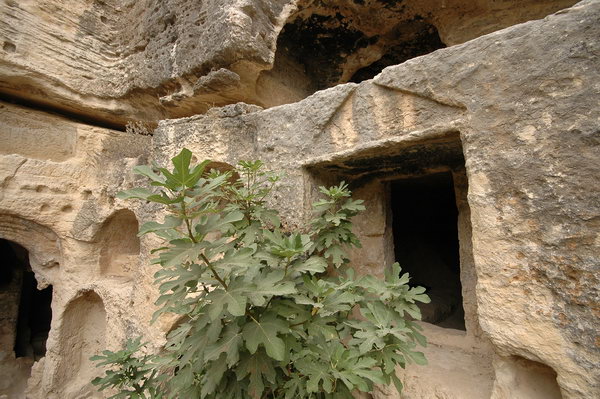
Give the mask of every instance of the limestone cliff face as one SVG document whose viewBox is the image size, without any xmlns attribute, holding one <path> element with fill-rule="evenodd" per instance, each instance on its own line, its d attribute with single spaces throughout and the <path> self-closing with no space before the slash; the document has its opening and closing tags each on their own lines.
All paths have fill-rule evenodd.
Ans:
<svg viewBox="0 0 600 399">
<path fill-rule="evenodd" d="M 247 80 L 259 70 L 266 68 L 273 55 L 278 22 L 285 6 L 285 1 L 257 4 L 234 0 L 201 2 L 184 0 L 145 0 L 141 1 L 111 0 L 74 2 L 46 1 L 5 1 L 0 6 L 0 34 L 4 40 L 0 76 L 0 90 L 4 93 L 122 125 L 129 119 L 158 120 L 168 116 L 189 115 L 206 108 L 201 96 L 195 104 L 176 111 L 173 102 L 194 94 L 194 83 L 213 69 L 224 67 L 236 69 L 237 64 L 247 64 L 250 71 L 241 66 Z M 247 98 L 240 92 L 236 98 Z"/>
<path fill-rule="evenodd" d="M 289 226 L 305 221 L 319 185 L 347 180 L 369 210 L 354 222 L 365 247 L 353 253 L 353 267 L 360 273 L 380 274 L 399 254 L 403 236 L 423 260 L 428 274 L 445 276 L 437 251 L 413 231 L 402 232 L 400 196 L 416 195 L 417 179 L 446 175 L 457 213 L 454 229 L 458 288 L 448 297 L 442 290 L 424 328 L 431 344 L 425 351 L 431 365 L 397 370 L 406 383 L 402 398 L 600 398 L 600 338 L 598 334 L 600 176 L 600 1 L 587 0 L 545 18 L 498 30 L 516 23 L 543 17 L 574 2 L 468 2 L 438 5 L 433 2 L 393 2 L 184 1 L 82 1 L 69 3 L 49 1 L 5 1 L 0 4 L 0 91 L 5 97 L 0 106 L 0 248 L 3 262 L 0 277 L 0 398 L 58 398 L 102 397 L 87 383 L 97 372 L 87 358 L 104 347 L 117 350 L 126 338 L 141 334 L 158 349 L 174 321 L 164 319 L 148 328 L 156 295 L 148 251 L 158 243 L 135 235 L 139 223 L 161 216 L 156 207 L 116 200 L 115 193 L 138 184 L 131 167 L 153 161 L 163 165 L 185 145 L 198 157 L 231 164 L 243 159 L 259 158 L 288 176 L 275 190 L 272 202 Z M 52 287 L 51 314 L 44 350 L 18 330 L 23 273 L 32 273 L 38 288 Z M 98 126 L 122 127 L 127 120 L 157 120 L 186 116 L 160 122 L 152 137 Z M 11 344 L 19 335 L 38 356 L 15 351 Z M 400 398 L 392 387 L 378 387 L 375 398 Z M 446 313 L 453 313 L 446 323 L 437 322 Z"/>
<path fill-rule="evenodd" d="M 200 158 L 209 157 L 234 164 L 239 159 L 260 158 L 276 169 L 286 171 L 287 180 L 278 186 L 275 203 L 290 224 L 306 218 L 311 196 L 319 183 L 344 179 L 353 182 L 356 194 L 366 200 L 371 213 L 356 222 L 367 246 L 354 257 L 355 268 L 365 273 L 380 273 L 385 265 L 390 226 L 386 218 L 386 182 L 448 169 L 453 174 L 461 224 L 461 273 L 467 333 L 449 333 L 438 327 L 427 326 L 433 346 L 428 350 L 431 366 L 407 370 L 407 397 L 499 397 L 555 397 L 548 381 L 556 380 L 564 398 L 594 397 L 600 393 L 597 367 L 600 351 L 597 345 L 598 259 L 597 219 L 600 209 L 598 110 L 596 106 L 600 98 L 598 62 L 600 2 L 586 2 L 540 21 L 526 23 L 387 68 L 372 81 L 338 86 L 318 93 L 298 103 L 261 111 L 236 104 L 205 116 L 161 122 L 154 136 L 154 156 L 163 163 L 184 144 Z"/>
<path fill-rule="evenodd" d="M 373 0 L 346 3 L 285 0 L 260 1 L 240 0 L 203 1 L 183 0 L 115 0 L 101 1 L 7 0 L 0 3 L 0 93 L 91 118 L 112 126 L 124 126 L 129 119 L 155 121 L 162 119 L 194 115 L 214 106 L 242 101 L 267 106 L 296 101 L 322 87 L 321 80 L 330 85 L 346 82 L 360 69 L 379 62 L 386 66 L 401 62 L 402 49 L 421 45 L 426 41 L 438 41 L 437 46 L 453 45 L 516 23 L 543 17 L 549 13 L 573 4 L 574 0 L 528 1 L 512 1 L 499 3 L 489 0 L 438 5 L 435 1 L 390 2 Z M 282 28 L 287 33 L 278 40 Z"/>
</svg>

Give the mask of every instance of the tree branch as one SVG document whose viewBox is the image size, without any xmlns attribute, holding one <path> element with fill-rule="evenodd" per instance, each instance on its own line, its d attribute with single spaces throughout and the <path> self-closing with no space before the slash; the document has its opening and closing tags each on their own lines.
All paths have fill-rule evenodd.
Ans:
<svg viewBox="0 0 600 399">
<path fill-rule="evenodd" d="M 226 291 L 228 290 L 228 286 L 225 282 L 219 275 L 210 262 L 204 254 L 200 254 L 200 256 L 209 268 L 213 274 L 213 275 L 217 281 L 221 284 Z"/>
</svg>

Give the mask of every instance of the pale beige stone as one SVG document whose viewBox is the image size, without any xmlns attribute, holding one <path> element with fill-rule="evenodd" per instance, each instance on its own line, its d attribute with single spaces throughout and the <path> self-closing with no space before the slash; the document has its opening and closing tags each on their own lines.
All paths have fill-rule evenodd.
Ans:
<svg viewBox="0 0 600 399">
<path fill-rule="evenodd" d="M 190 116 L 205 111 L 213 106 L 243 101 L 267 107 L 300 100 L 320 89 L 349 81 L 356 72 L 399 50 L 404 42 L 409 47 L 422 42 L 421 33 L 431 28 L 439 31 L 439 45 L 454 45 L 514 24 L 541 17 L 573 4 L 574 0 L 528 1 L 505 1 L 501 3 L 491 0 L 444 2 L 414 0 L 395 3 L 369 0 L 362 2 L 316 2 L 308 0 L 277 0 L 261 2 L 246 0 L 199 1 L 187 0 L 109 0 L 105 1 L 7 0 L 0 3 L 0 93 L 62 111 L 71 112 L 111 126 L 123 126 L 130 119 L 156 121 L 166 118 Z M 340 15 L 316 29 L 332 30 L 324 36 L 338 35 L 337 42 L 343 42 L 346 34 L 355 42 L 321 54 L 310 54 L 315 60 L 299 63 L 297 58 L 303 43 L 312 37 L 301 35 L 288 40 L 279 36 L 286 25 L 291 26 L 313 16 L 324 19 Z"/>
<path fill-rule="evenodd" d="M 431 364 L 397 371 L 406 384 L 401 397 L 392 387 L 378 387 L 375 398 L 591 398 L 600 396 L 598 317 L 599 192 L 598 137 L 600 2 L 589 0 L 543 19 L 480 36 L 526 20 L 542 17 L 574 2 L 487 1 L 443 3 L 408 1 L 404 11 L 372 1 L 339 3 L 275 1 L 263 2 L 113 1 L 64 3 L 27 1 L 0 3 L 0 91 L 31 105 L 0 104 L 0 238 L 24 246 L 39 288 L 53 286 L 51 327 L 43 359 L 15 358 L 9 343 L 13 340 L 18 286 L 1 292 L 0 351 L 0 397 L 43 399 L 98 397 L 88 382 L 97 373 L 88 358 L 103 348 L 118 349 L 128 337 L 142 336 L 157 351 L 178 319 L 168 316 L 149 326 L 156 294 L 149 250 L 159 244 L 155 238 L 135 236 L 140 223 L 162 216 L 154 205 L 116 200 L 115 193 L 140 183 L 130 170 L 136 165 L 156 162 L 163 165 L 185 145 L 200 159 L 211 158 L 222 168 L 244 159 L 261 158 L 269 167 L 287 173 L 269 202 L 281 211 L 285 227 L 298 226 L 310 218 L 310 203 L 318 197 L 317 185 L 348 181 L 368 210 L 354 221 L 364 247 L 352 252 L 352 265 L 362 274 L 380 275 L 395 258 L 390 185 L 394 180 L 436 173 L 450 173 L 456 200 L 464 331 L 423 323 L 430 345 L 424 350 Z M 292 50 L 284 51 L 290 27 L 316 15 L 331 16 L 336 5 L 348 27 L 368 36 L 381 35 L 383 40 L 342 54 L 331 53 L 320 76 L 310 71 L 322 67 L 317 56 L 301 64 Z M 384 70 L 373 80 L 316 90 L 348 81 L 362 68 L 377 61 L 398 42 L 392 21 L 406 22 L 419 14 L 436 28 L 444 45 L 453 46 Z M 183 116 L 191 117 L 161 121 L 152 137 L 92 126 L 94 122 L 122 127 L 127 119 L 155 120 Z M 60 116 L 46 112 L 43 107 L 78 114 Z"/>
<path fill-rule="evenodd" d="M 0 238 L 24 247 L 39 290 L 52 285 L 52 321 L 44 359 L 34 359 L 27 357 L 14 358 L 14 326 L 3 317 L 1 325 L 0 395 L 5 393 L 11 398 L 23 398 L 26 384 L 31 398 L 55 398 L 78 397 L 79 393 L 90 390 L 89 379 L 95 372 L 88 358 L 105 347 L 120 348 L 132 311 L 130 302 L 133 286 L 129 279 L 118 277 L 139 275 L 138 260 L 134 253 L 139 250 L 136 215 L 115 202 L 114 196 L 121 188 L 132 184 L 131 167 L 145 162 L 150 140 L 148 136 L 135 136 L 70 121 L 62 117 L 28 109 L 2 102 L 3 119 L 0 125 L 0 183 Z M 57 146 L 66 145 L 70 152 L 68 157 L 51 145 L 44 149 L 41 132 L 46 132 Z M 18 298 L 9 299 L 2 288 L 3 306 L 18 305 Z M 103 325 L 111 333 L 104 341 L 97 334 Z M 110 215 L 125 216 L 111 218 L 118 222 L 110 222 Z M 102 264 L 108 272 L 102 273 Z"/>
<path fill-rule="evenodd" d="M 383 270 L 368 270 L 386 259 L 386 193 L 377 185 L 398 177 L 452 170 L 458 206 L 462 289 L 466 332 L 453 332 L 433 325 L 425 328 L 432 344 L 426 351 L 432 365 L 424 368 L 411 366 L 400 374 L 409 381 L 402 398 L 470 398 L 535 397 L 562 395 L 563 399 L 600 396 L 597 325 L 598 281 L 597 215 L 600 210 L 598 200 L 598 108 L 598 19 L 600 2 L 588 1 L 540 21 L 522 24 L 386 69 L 374 81 L 340 86 L 319 92 L 298 103 L 259 111 L 238 105 L 224 108 L 217 122 L 216 115 L 161 122 L 153 140 L 161 144 L 158 159 L 163 163 L 183 145 L 195 150 L 199 157 L 217 156 L 217 160 L 232 163 L 251 156 L 287 172 L 288 180 L 277 187 L 274 202 L 290 226 L 309 218 L 309 204 L 316 196 L 316 185 L 344 180 L 351 182 L 359 198 L 364 198 L 372 213 L 357 219 L 358 232 L 367 246 L 354 254 L 353 264 L 361 271 L 379 275 Z M 200 140 L 220 149 L 215 155 Z"/>
</svg>

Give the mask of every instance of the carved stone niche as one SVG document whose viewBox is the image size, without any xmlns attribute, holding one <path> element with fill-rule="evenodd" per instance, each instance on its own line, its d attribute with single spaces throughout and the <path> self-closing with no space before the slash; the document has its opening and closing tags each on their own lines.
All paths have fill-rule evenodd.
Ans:
<svg viewBox="0 0 600 399">
<path fill-rule="evenodd" d="M 75 298 L 68 303 L 61 317 L 62 322 L 59 328 L 59 344 L 60 356 L 53 386 L 59 397 L 71 398 L 78 397 L 97 397 L 94 389 L 89 382 L 101 372 L 89 358 L 105 349 L 107 317 L 103 300 L 95 291 L 87 290 L 77 294 Z"/>
<path fill-rule="evenodd" d="M 135 215 L 131 210 L 124 209 L 115 212 L 107 219 L 99 230 L 97 242 L 99 242 L 100 247 L 99 262 L 99 271 L 101 276 L 120 277 L 131 278 L 135 266 L 138 262 L 138 258 L 140 251 L 140 241 L 137 235 L 139 228 L 139 224 Z"/>
</svg>

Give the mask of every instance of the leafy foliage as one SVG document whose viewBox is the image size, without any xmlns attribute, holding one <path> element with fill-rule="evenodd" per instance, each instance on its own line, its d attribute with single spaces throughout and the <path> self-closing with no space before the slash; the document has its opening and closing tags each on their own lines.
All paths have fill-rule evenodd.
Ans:
<svg viewBox="0 0 600 399">
<path fill-rule="evenodd" d="M 98 377 L 91 382 L 99 387 L 100 391 L 101 390 L 111 387 L 121 390 L 118 394 L 112 396 L 111 398 L 147 398 L 158 399 L 162 397 L 157 387 L 159 379 L 157 377 L 158 368 L 153 363 L 154 356 L 150 355 L 135 355 L 143 346 L 140 338 L 128 341 L 126 347 L 122 350 L 115 352 L 107 351 L 103 351 L 103 355 L 92 356 L 90 360 L 98 362 L 97 366 L 118 366 L 116 370 L 109 369 L 105 373 L 104 377 Z"/>
<path fill-rule="evenodd" d="M 93 382 L 101 388 L 116 387 L 122 391 L 114 397 L 149 398 L 352 398 L 352 391 L 372 392 L 374 384 L 401 384 L 395 374 L 395 365 L 403 367 L 409 362 L 425 364 L 425 357 L 414 348 L 427 343 L 413 320 L 421 318 L 416 302 L 429 302 L 423 288 L 408 286 L 409 278 L 396 263 L 388 270 L 383 280 L 370 276 L 356 277 L 352 270 L 342 267 L 348 262 L 346 248 L 361 245 L 352 231 L 350 219 L 365 208 L 361 201 L 353 200 L 346 184 L 320 189 L 324 199 L 314 204 L 315 218 L 302 232 L 283 231 L 277 212 L 265 206 L 265 199 L 280 177 L 264 171 L 262 161 L 240 162 L 236 173 L 207 170 L 209 160 L 192 167 L 190 150 L 185 149 L 172 160 L 175 169 L 141 166 L 135 171 L 149 178 L 150 188 L 138 188 L 118 194 L 120 198 L 135 198 L 163 204 L 169 212 L 162 223 L 151 221 L 141 227 L 140 234 L 156 234 L 164 239 L 166 245 L 155 250 L 159 270 L 155 275 L 160 294 L 155 318 L 166 312 L 187 316 L 171 334 L 161 355 L 136 357 L 140 341 L 129 342 L 125 350 L 114 353 L 105 351 L 100 364 L 117 367 Z"/>
</svg>

